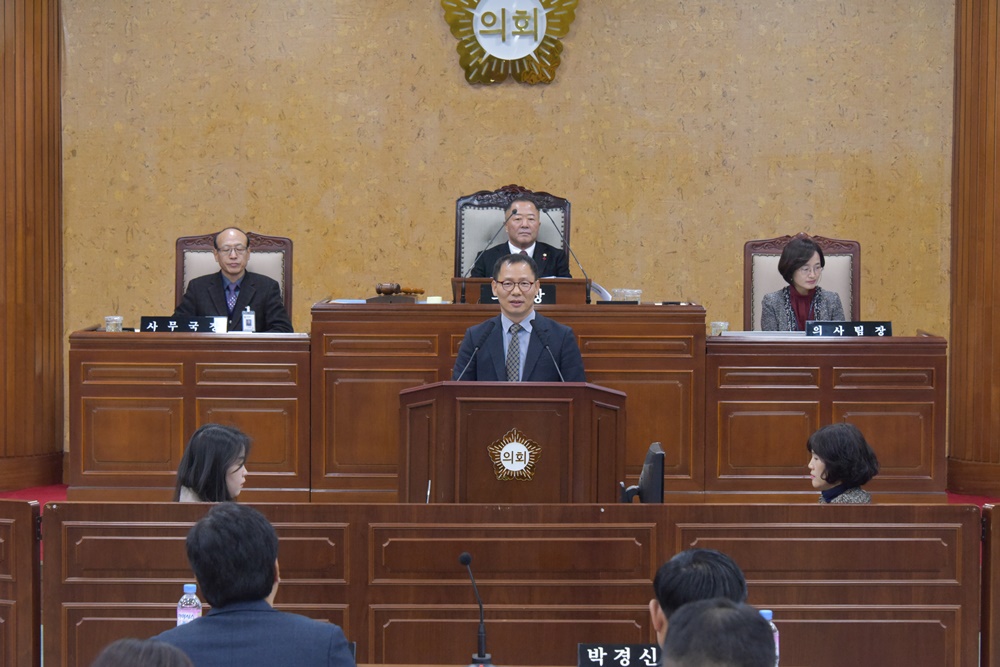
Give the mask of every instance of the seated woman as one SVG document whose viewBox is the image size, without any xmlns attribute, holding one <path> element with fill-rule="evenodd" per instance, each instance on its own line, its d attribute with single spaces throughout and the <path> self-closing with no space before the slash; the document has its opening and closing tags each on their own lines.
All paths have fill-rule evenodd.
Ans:
<svg viewBox="0 0 1000 667">
<path fill-rule="evenodd" d="M 785 246 L 779 260 L 778 271 L 790 286 L 763 296 L 761 316 L 761 329 L 765 331 L 804 331 L 806 320 L 845 320 L 844 311 L 839 295 L 835 292 L 822 290 L 818 285 L 825 263 L 823 251 L 812 239 L 796 237 Z"/>
<path fill-rule="evenodd" d="M 807 443 L 807 449 L 812 455 L 808 464 L 812 486 L 821 492 L 820 503 L 847 504 L 867 504 L 871 502 L 870 494 L 861 487 L 878 474 L 879 466 L 876 455 L 859 430 L 853 425 L 846 423 L 837 423 L 821 428 L 811 435 Z"/>
<path fill-rule="evenodd" d="M 245 462 L 250 450 L 250 438 L 236 428 L 215 424 L 206 424 L 197 430 L 190 439 L 178 468 L 174 500 L 182 502 L 222 502 L 234 500 L 241 493 L 247 473 Z"/>
</svg>

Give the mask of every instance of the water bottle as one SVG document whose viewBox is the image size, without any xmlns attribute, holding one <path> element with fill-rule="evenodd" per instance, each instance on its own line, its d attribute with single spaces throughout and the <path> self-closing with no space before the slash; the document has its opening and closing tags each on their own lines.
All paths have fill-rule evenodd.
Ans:
<svg viewBox="0 0 1000 667">
<path fill-rule="evenodd" d="M 780 658 L 779 631 L 773 622 L 773 614 L 772 610 L 765 609 L 760 611 L 760 613 L 770 626 L 773 636 L 775 647 L 775 659 L 774 663 L 775 667 L 778 667 Z"/>
<path fill-rule="evenodd" d="M 177 607 L 177 625 L 181 626 L 202 616 L 202 604 L 196 593 L 196 584 L 184 584 L 184 593 L 178 602 Z"/>
</svg>

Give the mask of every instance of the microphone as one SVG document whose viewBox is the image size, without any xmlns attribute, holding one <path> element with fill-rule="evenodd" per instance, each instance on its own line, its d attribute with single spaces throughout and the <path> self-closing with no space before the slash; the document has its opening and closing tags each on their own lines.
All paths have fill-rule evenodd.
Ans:
<svg viewBox="0 0 1000 667">
<path fill-rule="evenodd" d="M 455 381 L 460 381 L 471 364 L 479 350 L 485 342 L 487 338 L 492 332 L 496 325 L 496 320 L 492 319 L 487 322 L 487 328 L 480 336 L 472 354 L 469 360 Z"/>
<path fill-rule="evenodd" d="M 542 210 L 559 233 L 562 239 L 564 247 L 568 250 L 578 265 L 586 280 L 586 303 L 591 304 L 591 282 L 583 267 L 568 242 L 563 229 L 558 226 L 546 208 Z"/>
<path fill-rule="evenodd" d="M 481 257 L 491 246 L 493 242 L 506 225 L 510 218 L 517 214 L 517 208 L 513 208 L 510 214 L 505 218 L 503 222 L 498 228 L 482 250 L 476 256 L 472 264 L 462 277 L 463 278 L 460 302 L 465 303 L 466 284 L 465 280 L 469 275 Z"/>
<path fill-rule="evenodd" d="M 486 646 L 485 622 L 483 605 L 471 568 L 472 556 L 467 552 L 462 552 L 459 557 L 459 563 L 467 568 L 477 602 L 479 607 L 480 617 L 480 621 L 478 633 L 478 654 L 473 654 L 470 666 L 477 665 L 492 665 L 490 654 L 485 652 Z"/>
<path fill-rule="evenodd" d="M 547 340 L 547 332 L 543 332 L 541 328 L 533 328 L 533 331 L 537 332 L 540 340 L 548 353 L 558 373 L 561 382 L 565 382 L 565 379 L 561 371 L 560 367 L 551 350 Z"/>
</svg>

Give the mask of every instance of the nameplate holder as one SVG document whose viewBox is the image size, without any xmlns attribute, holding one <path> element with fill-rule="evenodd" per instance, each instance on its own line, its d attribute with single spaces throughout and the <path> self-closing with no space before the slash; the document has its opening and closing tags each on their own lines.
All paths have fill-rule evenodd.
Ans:
<svg viewBox="0 0 1000 667">
<path fill-rule="evenodd" d="M 661 649 L 655 644 L 586 644 L 580 643 L 578 647 L 578 667 L 653 667 L 659 664 L 661 656 Z"/>
<path fill-rule="evenodd" d="M 222 316 L 216 317 L 208 316 L 194 317 L 142 316 L 140 322 L 140 332 L 170 333 L 227 333 L 227 318 Z"/>
<path fill-rule="evenodd" d="M 841 337 L 892 337 L 892 323 L 884 321 L 815 321 L 811 320 L 806 322 L 805 329 L 806 336 Z"/>
<path fill-rule="evenodd" d="M 539 285 L 534 302 L 536 305 L 541 304 L 553 304 L 557 303 L 557 286 L 550 283 Z M 485 283 L 480 285 L 480 304 L 498 304 L 498 299 L 493 295 L 491 283 Z"/>
</svg>

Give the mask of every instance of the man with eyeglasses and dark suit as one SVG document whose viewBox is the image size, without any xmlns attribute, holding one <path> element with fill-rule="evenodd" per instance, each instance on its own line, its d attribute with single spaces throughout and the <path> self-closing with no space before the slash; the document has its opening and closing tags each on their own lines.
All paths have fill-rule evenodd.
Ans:
<svg viewBox="0 0 1000 667">
<path fill-rule="evenodd" d="M 216 235 L 214 255 L 221 272 L 195 278 L 189 282 L 181 303 L 174 312 L 174 317 L 227 316 L 229 331 L 242 330 L 242 313 L 248 309 L 254 313 L 254 332 L 293 332 L 292 326 L 282 299 L 278 283 L 269 277 L 245 270 L 251 251 L 246 233 L 237 228 L 228 228 Z"/>
<path fill-rule="evenodd" d="M 459 351 L 451 379 L 467 381 L 586 382 L 581 354 L 573 330 L 535 312 L 534 305 L 539 286 L 536 263 L 528 255 L 510 254 L 497 260 L 493 269 L 492 291 L 499 301 L 501 314 L 467 330 Z"/>
</svg>

